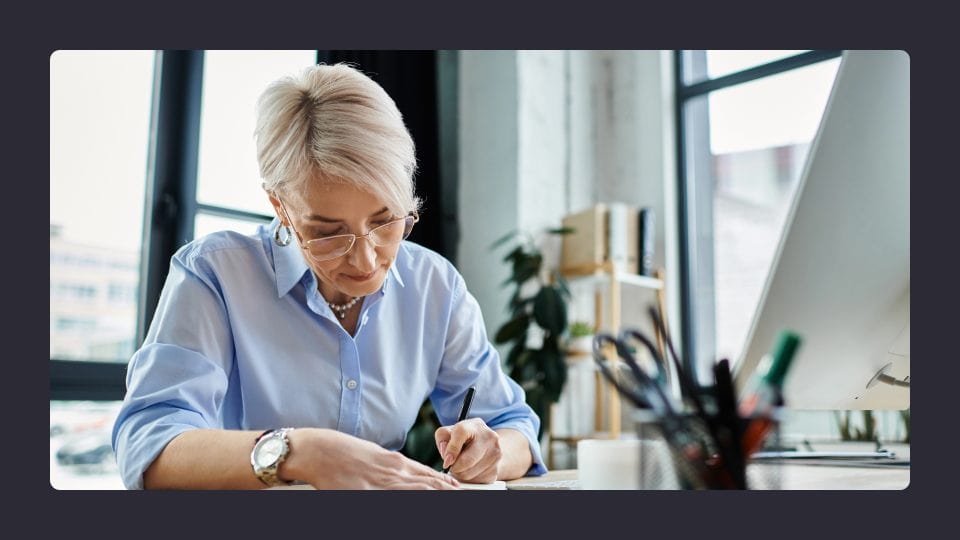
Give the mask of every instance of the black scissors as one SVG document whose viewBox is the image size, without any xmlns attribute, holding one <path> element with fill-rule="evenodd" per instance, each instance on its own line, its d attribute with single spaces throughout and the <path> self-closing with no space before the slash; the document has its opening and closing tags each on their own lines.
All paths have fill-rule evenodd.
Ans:
<svg viewBox="0 0 960 540">
<path fill-rule="evenodd" d="M 662 432 L 674 456 L 674 461 L 684 476 L 694 488 L 709 487 L 710 472 L 703 460 L 705 454 L 702 444 L 702 438 L 695 435 L 688 421 L 677 412 L 660 384 L 648 375 L 636 362 L 624 343 L 608 334 L 601 333 L 594 336 L 593 357 L 603 375 L 617 390 L 620 394 L 628 398 L 638 407 L 651 409 L 657 418 Z M 635 391 L 624 386 L 605 363 L 604 344 L 612 344 L 618 356 L 626 362 L 638 383 L 639 389 Z"/>
<path fill-rule="evenodd" d="M 632 329 L 623 329 L 620 333 L 618 340 L 626 345 L 631 338 L 640 342 L 646 347 L 654 361 L 657 372 L 655 379 L 661 384 L 668 384 L 669 374 L 668 368 L 666 362 L 660 352 L 659 348 L 644 334 L 638 330 Z"/>
</svg>

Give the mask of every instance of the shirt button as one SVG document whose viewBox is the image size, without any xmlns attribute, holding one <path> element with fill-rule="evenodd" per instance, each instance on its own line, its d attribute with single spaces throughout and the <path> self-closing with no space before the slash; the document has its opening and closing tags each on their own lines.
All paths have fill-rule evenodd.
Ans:
<svg viewBox="0 0 960 540">
<path fill-rule="evenodd" d="M 351 379 L 346 384 L 347 388 L 351 390 L 355 389 L 357 387 L 357 383 L 355 380 Z"/>
</svg>

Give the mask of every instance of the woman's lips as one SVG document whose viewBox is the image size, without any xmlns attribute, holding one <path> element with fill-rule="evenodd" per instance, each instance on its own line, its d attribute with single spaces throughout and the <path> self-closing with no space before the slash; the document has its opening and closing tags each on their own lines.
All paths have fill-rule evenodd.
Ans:
<svg viewBox="0 0 960 540">
<path fill-rule="evenodd" d="M 352 280 L 356 282 L 364 282 L 370 280 L 377 273 L 375 271 L 368 274 L 356 276 L 352 275 L 345 275 L 346 278 Z"/>
</svg>

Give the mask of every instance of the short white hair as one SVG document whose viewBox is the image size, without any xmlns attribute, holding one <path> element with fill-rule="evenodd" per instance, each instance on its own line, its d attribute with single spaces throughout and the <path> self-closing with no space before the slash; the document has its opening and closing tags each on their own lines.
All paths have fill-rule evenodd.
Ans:
<svg viewBox="0 0 960 540">
<path fill-rule="evenodd" d="M 258 163 L 265 190 L 272 192 L 283 187 L 305 187 L 309 181 L 345 182 L 376 196 L 396 215 L 405 215 L 419 209 L 420 201 L 415 195 L 413 176 L 416 170 L 414 143 L 394 102 L 381 86 L 353 67 L 343 63 L 332 65 L 309 66 L 296 76 L 283 77 L 269 85 L 257 101 L 257 123 L 255 133 Z"/>
</svg>

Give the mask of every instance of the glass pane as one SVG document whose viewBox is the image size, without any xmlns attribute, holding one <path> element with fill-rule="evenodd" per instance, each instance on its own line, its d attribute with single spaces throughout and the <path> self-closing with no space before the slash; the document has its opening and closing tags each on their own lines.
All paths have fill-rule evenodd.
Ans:
<svg viewBox="0 0 960 540">
<path fill-rule="evenodd" d="M 838 58 L 711 93 L 708 98 L 709 171 L 695 170 L 695 174 L 708 174 L 712 193 L 712 229 L 715 353 L 712 358 L 738 358 L 763 287 L 805 159 L 823 113 L 839 63 Z M 705 180 L 696 179 L 698 187 Z"/>
<path fill-rule="evenodd" d="M 245 235 L 251 235 L 255 234 L 258 227 L 261 223 L 247 220 L 217 216 L 201 213 L 197 213 L 195 220 L 194 238 L 198 238 L 216 231 L 227 230 L 235 231 Z"/>
<path fill-rule="evenodd" d="M 684 61 L 686 67 L 684 78 L 685 84 L 695 84 L 705 80 L 717 78 L 805 52 L 807 50 L 701 50 L 697 51 L 684 51 L 685 56 Z"/>
<path fill-rule="evenodd" d="M 110 440 L 113 424 L 119 411 L 120 402 L 50 401 L 50 485 L 59 490 L 105 490 L 124 489 Z"/>
<path fill-rule="evenodd" d="M 304 68 L 316 63 L 316 51 L 209 51 L 205 51 L 199 149 L 197 199 L 202 203 L 271 215 L 272 211 L 261 185 L 254 140 L 256 100 L 269 83 L 283 76 L 295 74 Z"/>
<path fill-rule="evenodd" d="M 155 52 L 151 51 L 55 51 L 50 59 L 50 357 L 75 360 L 100 360 L 126 362 L 132 353 L 136 326 L 137 294 Z"/>
</svg>

